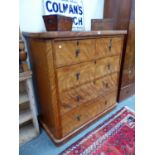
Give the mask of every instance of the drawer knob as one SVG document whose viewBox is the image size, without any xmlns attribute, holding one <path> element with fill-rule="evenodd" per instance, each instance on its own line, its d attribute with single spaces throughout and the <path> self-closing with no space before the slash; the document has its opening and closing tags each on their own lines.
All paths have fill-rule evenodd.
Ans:
<svg viewBox="0 0 155 155">
<path fill-rule="evenodd" d="M 111 64 L 107 64 L 107 67 L 110 71 L 111 67 Z"/>
<path fill-rule="evenodd" d="M 102 82 L 102 85 L 107 88 L 109 87 L 109 85 L 106 81 L 106 84 L 103 80 Z"/>
<path fill-rule="evenodd" d="M 107 83 L 105 83 L 105 87 L 108 88 L 109 86 L 109 84 Z"/>
<path fill-rule="evenodd" d="M 76 74 L 76 78 L 78 81 L 80 77 L 80 73 L 78 71 Z"/>
<path fill-rule="evenodd" d="M 105 105 L 107 105 L 107 101 L 105 99 Z"/>
<path fill-rule="evenodd" d="M 77 41 L 77 46 L 79 46 L 79 41 Z"/>
<path fill-rule="evenodd" d="M 81 119 L 81 115 L 78 115 L 75 117 L 77 121 L 80 121 Z"/>
<path fill-rule="evenodd" d="M 109 51 L 111 51 L 112 45 L 112 39 L 110 39 L 108 49 L 109 47 Z"/>
<path fill-rule="evenodd" d="M 79 102 L 81 98 L 82 97 L 78 95 L 76 98 L 77 102 Z"/>
<path fill-rule="evenodd" d="M 93 82 L 94 86 L 96 83 L 95 79 Z"/>
<path fill-rule="evenodd" d="M 80 54 L 80 49 L 76 49 L 75 55 L 77 58 Z"/>
</svg>

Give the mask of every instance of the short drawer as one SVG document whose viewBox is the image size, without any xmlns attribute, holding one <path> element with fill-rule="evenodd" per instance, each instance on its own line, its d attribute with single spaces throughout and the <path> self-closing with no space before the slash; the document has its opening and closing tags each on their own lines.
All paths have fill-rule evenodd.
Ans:
<svg viewBox="0 0 155 155">
<path fill-rule="evenodd" d="M 94 62 L 87 62 L 85 63 L 81 63 L 76 65 L 68 66 L 57 69 L 57 74 L 58 84 L 59 92 L 65 91 L 71 88 L 73 88 L 77 86 L 86 83 L 84 82 L 88 82 L 94 80 L 95 71 L 95 67 Z"/>
<path fill-rule="evenodd" d="M 75 88 L 64 92 L 60 93 L 59 98 L 60 98 L 61 110 L 61 114 L 63 114 L 69 111 L 78 106 L 98 97 L 98 96 L 105 95 L 110 92 L 117 90 L 118 73 L 114 73 L 112 74 L 99 79 L 93 81 Z"/>
<path fill-rule="evenodd" d="M 123 42 L 123 37 L 108 37 L 106 38 L 102 38 L 96 39 L 96 58 L 100 58 L 108 56 L 117 55 L 118 55 L 122 52 Z"/>
<path fill-rule="evenodd" d="M 102 78 L 100 78 L 96 80 L 94 80 L 95 87 L 96 89 L 96 93 L 97 91 L 99 95 L 99 93 L 102 95 L 114 90 L 116 90 L 118 86 L 118 73 L 112 73 L 114 74 L 109 74 L 106 76 Z"/>
<path fill-rule="evenodd" d="M 120 69 L 120 56 L 112 56 L 114 57 L 109 57 L 101 59 L 96 60 L 95 69 L 95 78 L 98 78 L 106 75 L 109 74 L 116 72 L 118 72 Z"/>
<path fill-rule="evenodd" d="M 56 62 L 56 66 L 59 67 L 74 64 L 82 62 L 87 61 L 94 59 L 95 55 L 95 39 L 89 39 L 85 40 L 78 40 L 60 41 L 55 41 L 54 47 Z"/>
<path fill-rule="evenodd" d="M 88 110 L 88 112 L 92 118 L 99 114 L 100 113 L 105 112 L 103 111 L 107 110 L 112 106 L 116 104 L 116 101 L 117 91 L 114 91 L 110 92 L 111 93 L 104 95 L 106 96 L 100 96 L 94 100 L 91 101 L 91 103 L 89 103 L 87 108 Z"/>
<path fill-rule="evenodd" d="M 101 96 L 91 101 L 76 108 L 75 108 L 62 116 L 62 130 L 63 136 L 67 135 L 69 133 L 78 128 L 82 125 L 89 121 L 99 114 L 103 112 L 116 104 L 116 92 L 114 92 L 110 94 L 105 96 Z"/>
</svg>

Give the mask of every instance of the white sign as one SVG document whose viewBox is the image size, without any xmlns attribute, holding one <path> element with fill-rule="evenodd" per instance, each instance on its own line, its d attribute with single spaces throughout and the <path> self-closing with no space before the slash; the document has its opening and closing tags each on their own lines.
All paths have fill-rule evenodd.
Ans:
<svg viewBox="0 0 155 155">
<path fill-rule="evenodd" d="M 61 15 L 69 17 L 72 17 L 73 19 L 73 23 L 72 30 L 75 31 L 83 31 L 84 29 L 84 11 L 83 4 L 82 0 L 43 0 L 44 2 L 44 9 L 45 15 Z"/>
</svg>

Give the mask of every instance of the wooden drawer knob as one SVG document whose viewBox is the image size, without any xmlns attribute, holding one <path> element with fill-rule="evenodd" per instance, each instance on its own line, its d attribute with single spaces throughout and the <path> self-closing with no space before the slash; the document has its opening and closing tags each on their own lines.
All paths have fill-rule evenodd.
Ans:
<svg viewBox="0 0 155 155">
<path fill-rule="evenodd" d="M 76 75 L 76 79 L 79 80 L 80 76 L 80 73 L 78 72 L 74 75 Z"/>
<path fill-rule="evenodd" d="M 111 64 L 107 64 L 108 71 L 109 70 L 111 69 Z"/>
<path fill-rule="evenodd" d="M 102 85 L 107 88 L 109 87 L 109 84 L 106 82 L 102 81 Z"/>
<path fill-rule="evenodd" d="M 107 83 L 105 83 L 105 87 L 108 88 L 109 86 L 109 84 Z"/>
<path fill-rule="evenodd" d="M 93 82 L 94 86 L 96 83 L 95 79 Z"/>
<path fill-rule="evenodd" d="M 81 115 L 78 115 L 74 118 L 78 121 L 82 120 L 81 119 Z"/>
<path fill-rule="evenodd" d="M 76 49 L 75 56 L 76 57 L 78 57 L 80 54 L 80 49 Z"/>
<path fill-rule="evenodd" d="M 77 46 L 79 46 L 79 41 L 77 41 Z"/>
<path fill-rule="evenodd" d="M 79 102 L 81 98 L 82 97 L 78 95 L 77 97 L 76 95 L 76 99 L 78 103 Z"/>
<path fill-rule="evenodd" d="M 105 105 L 107 105 L 107 101 L 105 99 Z"/>
<path fill-rule="evenodd" d="M 108 47 L 109 49 L 109 51 L 111 51 L 112 45 L 112 39 L 110 39 Z"/>
</svg>

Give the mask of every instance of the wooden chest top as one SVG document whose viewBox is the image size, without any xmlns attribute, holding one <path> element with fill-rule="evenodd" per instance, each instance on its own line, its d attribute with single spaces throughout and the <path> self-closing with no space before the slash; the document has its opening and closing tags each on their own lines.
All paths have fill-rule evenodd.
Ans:
<svg viewBox="0 0 155 155">
<path fill-rule="evenodd" d="M 83 32 L 81 31 L 77 32 L 67 31 L 57 32 L 59 31 L 45 32 L 35 33 L 31 32 L 33 33 L 29 32 L 23 32 L 23 35 L 26 37 L 36 38 L 47 39 L 59 38 L 63 39 L 61 38 L 80 37 L 90 37 L 103 36 L 116 35 L 114 36 L 119 35 L 123 35 L 127 34 L 127 30 L 108 30 L 104 31 L 83 31 Z"/>
</svg>

